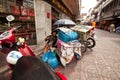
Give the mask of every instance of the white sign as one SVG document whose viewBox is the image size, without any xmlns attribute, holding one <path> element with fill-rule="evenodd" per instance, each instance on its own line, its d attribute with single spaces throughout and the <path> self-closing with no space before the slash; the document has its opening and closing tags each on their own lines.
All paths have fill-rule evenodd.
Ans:
<svg viewBox="0 0 120 80">
<path fill-rule="evenodd" d="M 10 22 L 12 21 L 16 18 L 12 15 L 9 15 L 5 18 Z"/>
</svg>

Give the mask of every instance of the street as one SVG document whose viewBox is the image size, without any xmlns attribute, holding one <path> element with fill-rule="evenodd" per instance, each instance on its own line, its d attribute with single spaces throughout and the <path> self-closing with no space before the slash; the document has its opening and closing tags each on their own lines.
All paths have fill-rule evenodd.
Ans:
<svg viewBox="0 0 120 80">
<path fill-rule="evenodd" d="M 0 0 L 0 62 L 0 80 L 10 80 L 13 70 L 11 66 L 15 66 L 8 63 L 16 64 L 15 59 L 19 58 L 23 55 L 24 56 L 32 56 L 36 57 L 40 59 L 44 53 L 48 52 L 49 53 L 53 53 L 48 50 L 54 51 L 54 53 L 59 53 L 54 58 L 49 55 L 45 58 L 52 68 L 52 63 L 55 67 L 55 71 L 58 71 L 65 75 L 69 80 L 120 80 L 120 24 L 120 0 Z M 82 44 L 82 39 L 86 40 L 86 37 L 88 37 L 89 33 L 94 33 L 94 28 L 95 26 L 95 39 L 96 43 L 95 47 L 91 49 L 87 49 L 85 54 L 82 48 L 86 45 Z M 78 34 L 73 32 L 66 29 L 57 29 L 60 27 L 65 27 L 70 28 L 74 26 L 76 28 L 71 30 L 76 31 L 80 34 Z M 21 68 L 22 64 L 19 66 L 21 70 L 16 72 L 21 72 L 27 69 L 25 68 Z M 61 63 L 58 67 L 58 65 L 61 61 L 64 66 L 64 62 L 70 63 L 63 67 Z M 39 79 L 46 78 L 45 76 L 46 74 L 42 76 L 38 73 Z M 89 47 L 90 42 L 83 41 Z M 20 61 L 23 63 L 28 64 L 27 61 Z M 42 73 L 46 70 L 42 68 Z M 9 78 L 7 79 L 2 79 L 2 77 Z M 35 64 L 29 64 L 30 67 Z M 82 57 L 80 52 L 83 52 Z M 34 71 L 39 71 L 38 68 Z M 57 31 L 57 34 L 53 33 Z M 40 65 L 35 67 L 41 67 Z M 62 55 L 62 57 L 58 58 Z M 33 63 L 35 62 L 29 61 Z M 17 77 L 15 74 L 15 78 Z M 13 52 L 11 51 L 16 50 Z M 17 54 L 16 49 L 18 52 Z M 80 55 L 76 54 L 79 53 Z M 78 38 L 79 42 L 77 40 Z M 93 44 L 94 47 L 94 41 Z"/>
<path fill-rule="evenodd" d="M 56 71 L 60 71 L 61 72 L 65 75 L 67 76 L 68 80 L 120 80 L 120 57 L 119 59 L 120 55 L 120 35 L 113 33 L 109 33 L 109 32 L 98 29 L 96 29 L 96 46 L 91 50 L 88 49 L 86 53 L 85 52 L 81 60 L 77 61 L 78 60 L 74 60 L 69 64 L 65 67 L 59 66 L 56 70 Z M 10 74 L 10 71 L 6 73 L 3 73 L 7 76 L 11 75 Z M 1 66 L 1 62 L 0 64 Z"/>
</svg>

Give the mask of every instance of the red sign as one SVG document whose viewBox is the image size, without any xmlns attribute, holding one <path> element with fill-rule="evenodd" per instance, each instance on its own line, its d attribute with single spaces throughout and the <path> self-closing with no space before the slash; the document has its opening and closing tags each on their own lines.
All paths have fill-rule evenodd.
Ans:
<svg viewBox="0 0 120 80">
<path fill-rule="evenodd" d="M 51 15 L 52 16 L 52 20 L 55 19 L 55 16 Z"/>
<path fill-rule="evenodd" d="M 34 9 L 30 9 L 29 11 L 29 15 L 32 16 L 34 16 Z"/>
<path fill-rule="evenodd" d="M 48 11 L 47 16 L 47 18 L 50 18 L 50 13 Z"/>
<path fill-rule="evenodd" d="M 15 5 L 14 4 L 13 11 L 14 9 L 14 14 L 20 14 L 20 11 L 19 6 Z"/>
<path fill-rule="evenodd" d="M 19 20 L 30 20 L 30 17 L 19 17 Z"/>
<path fill-rule="evenodd" d="M 21 6 L 21 13 L 24 17 L 25 16 L 29 15 L 29 9 L 28 9 L 25 7 Z"/>
</svg>

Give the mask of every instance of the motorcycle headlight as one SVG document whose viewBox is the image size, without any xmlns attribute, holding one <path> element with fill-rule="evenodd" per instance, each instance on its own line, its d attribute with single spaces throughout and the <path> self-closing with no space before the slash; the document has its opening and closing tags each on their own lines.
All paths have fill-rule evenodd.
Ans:
<svg viewBox="0 0 120 80">
<path fill-rule="evenodd" d="M 18 40 L 20 43 L 24 43 L 25 41 L 25 39 L 20 37 L 19 36 Z"/>
</svg>

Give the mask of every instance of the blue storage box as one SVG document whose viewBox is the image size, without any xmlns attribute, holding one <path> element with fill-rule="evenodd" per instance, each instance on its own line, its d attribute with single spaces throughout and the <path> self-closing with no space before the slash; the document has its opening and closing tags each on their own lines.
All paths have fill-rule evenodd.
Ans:
<svg viewBox="0 0 120 80">
<path fill-rule="evenodd" d="M 78 39 L 78 33 L 71 30 L 69 30 L 65 32 L 64 32 L 60 30 L 58 32 L 58 38 L 64 42 L 67 42 Z"/>
</svg>

